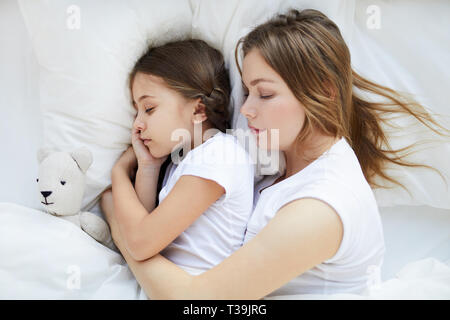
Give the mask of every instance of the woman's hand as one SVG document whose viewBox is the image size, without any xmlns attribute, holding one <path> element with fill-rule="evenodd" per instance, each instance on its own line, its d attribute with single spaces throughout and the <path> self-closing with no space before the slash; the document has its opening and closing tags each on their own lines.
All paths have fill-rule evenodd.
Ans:
<svg viewBox="0 0 450 320">
<path fill-rule="evenodd" d="M 150 152 L 148 148 L 143 141 L 139 136 L 139 130 L 133 127 L 132 132 L 132 145 L 137 159 L 138 167 L 148 167 L 159 168 L 168 157 L 157 158 L 153 157 Z"/>
</svg>

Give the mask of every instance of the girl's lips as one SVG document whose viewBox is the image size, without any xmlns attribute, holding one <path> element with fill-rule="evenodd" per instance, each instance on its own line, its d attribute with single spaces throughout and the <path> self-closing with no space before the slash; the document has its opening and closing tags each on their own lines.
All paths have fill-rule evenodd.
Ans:
<svg viewBox="0 0 450 320">
<path fill-rule="evenodd" d="M 142 141 L 144 142 L 142 143 L 146 144 L 150 142 L 152 140 L 150 139 L 146 139 Z"/>
</svg>

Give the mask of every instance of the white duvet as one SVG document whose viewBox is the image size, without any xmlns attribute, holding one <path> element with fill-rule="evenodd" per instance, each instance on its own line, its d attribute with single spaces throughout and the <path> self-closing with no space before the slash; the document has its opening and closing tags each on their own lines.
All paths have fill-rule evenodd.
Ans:
<svg viewBox="0 0 450 320">
<path fill-rule="evenodd" d="M 122 256 L 97 242 L 71 223 L 38 210 L 11 203 L 0 203 L 0 299 L 146 299 L 146 295 L 136 281 Z M 363 294 L 298 295 L 271 297 L 271 299 L 450 299 L 450 265 L 433 258 L 428 258 L 407 264 L 393 279 L 378 283 L 375 278 Z"/>
<path fill-rule="evenodd" d="M 134 299 L 145 298 L 138 284 L 122 256 L 99 243 L 73 224 L 38 210 L 11 203 L 0 203 L 0 299 Z"/>
</svg>

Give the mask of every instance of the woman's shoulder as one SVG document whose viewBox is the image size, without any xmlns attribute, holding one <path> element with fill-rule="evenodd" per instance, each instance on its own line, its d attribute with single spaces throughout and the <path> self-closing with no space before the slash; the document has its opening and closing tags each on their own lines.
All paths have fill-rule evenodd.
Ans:
<svg viewBox="0 0 450 320">
<path fill-rule="evenodd" d="M 255 192 L 258 192 L 263 189 L 266 201 L 278 203 L 276 207 L 280 207 L 293 200 L 305 197 L 313 197 L 321 200 L 326 199 L 347 206 L 359 207 L 361 203 L 367 203 L 368 200 L 375 205 L 373 198 L 373 193 L 363 174 L 359 163 L 353 151 L 346 141 L 343 139 L 337 143 L 327 152 L 307 167 L 295 174 L 269 187 L 266 186 L 274 182 L 277 175 L 265 177 L 262 181 L 257 184 Z"/>
</svg>

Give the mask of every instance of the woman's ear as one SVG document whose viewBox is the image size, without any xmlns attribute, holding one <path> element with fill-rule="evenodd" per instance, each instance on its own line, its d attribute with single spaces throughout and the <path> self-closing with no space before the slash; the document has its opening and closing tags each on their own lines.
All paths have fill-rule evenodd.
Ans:
<svg viewBox="0 0 450 320">
<path fill-rule="evenodd" d="M 192 117 L 192 122 L 195 124 L 199 124 L 207 120 L 206 112 L 206 108 L 204 104 L 203 103 L 199 101 L 194 107 Z"/>
</svg>

